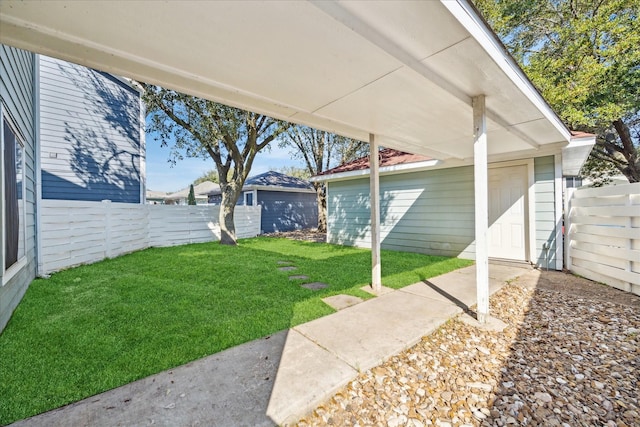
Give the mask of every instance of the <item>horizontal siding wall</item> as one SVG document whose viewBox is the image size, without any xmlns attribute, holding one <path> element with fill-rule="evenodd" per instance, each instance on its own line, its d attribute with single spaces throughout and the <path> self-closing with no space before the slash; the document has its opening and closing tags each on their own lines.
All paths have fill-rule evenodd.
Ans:
<svg viewBox="0 0 640 427">
<path fill-rule="evenodd" d="M 159 247 L 220 240 L 220 230 L 218 218 L 219 206 L 181 206 L 128 204 L 124 203 L 42 200 L 42 260 L 44 273 L 49 273 L 77 265 L 91 263 L 149 247 Z M 256 237 L 260 232 L 260 207 L 236 207 L 235 214 L 236 235 L 240 238 Z"/>
<path fill-rule="evenodd" d="M 2 108 L 13 120 L 24 144 L 25 178 L 26 193 L 24 194 L 26 213 L 26 224 L 25 249 L 26 265 L 7 280 L 4 272 L 0 267 L 0 331 L 2 331 L 19 303 L 36 273 L 35 248 L 35 188 L 35 161 L 37 150 L 35 132 L 35 91 L 36 81 L 35 64 L 36 58 L 33 53 L 0 44 L 0 100 L 2 104 Z M 0 243 L 4 244 L 4 230 L 0 226 Z M 4 211 L 4 197 L 0 197 L 0 212 Z M 0 251 L 3 257 L 5 251 Z M 4 172 L 4 165 L 0 169 Z"/>
<path fill-rule="evenodd" d="M 566 210 L 567 268 L 579 275 L 630 292 L 640 295 L 640 183 L 598 188 L 579 189 L 570 194 Z"/>
<path fill-rule="evenodd" d="M 95 201 L 107 200 L 132 203 L 139 202 L 141 193 L 140 164 L 141 149 L 140 96 L 138 92 L 109 75 L 61 60 L 40 55 L 40 123 L 42 186 L 43 199 L 57 199 Z"/>
<path fill-rule="evenodd" d="M 536 229 L 535 238 L 535 248 L 536 252 L 534 257 L 532 257 L 537 266 L 552 269 L 556 269 L 556 226 L 561 226 L 559 223 L 560 218 L 556 218 L 555 211 L 555 186 L 554 182 L 555 176 L 554 170 L 555 166 L 554 156 L 547 156 L 534 159 L 535 187 L 535 225 Z"/>
<path fill-rule="evenodd" d="M 306 193 L 273 191 L 257 190 L 258 203 L 262 208 L 262 223 L 261 225 L 262 233 L 281 232 L 312 228 L 317 228 L 318 224 L 318 216 L 317 199 L 315 193 Z"/>
<path fill-rule="evenodd" d="M 384 176 L 380 177 L 380 190 L 381 246 L 386 249 L 416 252 L 473 259 L 475 255 L 474 240 L 474 208 L 473 171 L 472 167 L 455 168 Z M 331 182 L 328 187 L 328 242 L 370 248 L 370 217 L 369 178 L 355 180 Z"/>
</svg>

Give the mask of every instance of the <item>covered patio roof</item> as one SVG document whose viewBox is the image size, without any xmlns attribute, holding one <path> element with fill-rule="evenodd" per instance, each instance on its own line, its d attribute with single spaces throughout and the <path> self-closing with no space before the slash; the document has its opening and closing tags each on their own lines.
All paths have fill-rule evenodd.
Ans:
<svg viewBox="0 0 640 427">
<path fill-rule="evenodd" d="M 488 210 L 487 163 L 490 158 L 519 158 L 535 153 L 558 154 L 567 147 L 572 136 L 510 56 L 468 0 L 414 1 L 196 1 L 152 2 L 71 1 L 21 2 L 6 0 L 0 3 L 0 42 L 267 115 L 370 142 L 370 192 L 373 290 L 381 290 L 379 183 L 379 146 L 422 155 L 450 164 L 473 163 L 478 320 L 484 322 L 488 315 Z"/>
<path fill-rule="evenodd" d="M 343 2 L 325 1 L 234 1 L 120 2 L 36 1 L 18 2 L 9 0 L 0 3 L 0 42 L 257 112 L 366 141 L 375 133 L 380 145 L 441 159 L 471 159 L 473 155 L 472 96 L 486 95 L 488 156 L 535 150 L 554 144 L 566 145 L 571 135 L 531 84 L 468 1 Z"/>
</svg>

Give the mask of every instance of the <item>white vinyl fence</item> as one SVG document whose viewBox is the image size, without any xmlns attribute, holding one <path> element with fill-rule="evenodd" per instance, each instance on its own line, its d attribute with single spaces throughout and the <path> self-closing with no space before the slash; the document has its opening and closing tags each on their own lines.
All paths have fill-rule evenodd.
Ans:
<svg viewBox="0 0 640 427">
<path fill-rule="evenodd" d="M 45 274 L 73 266 L 93 262 L 150 247 L 161 247 L 220 240 L 220 228 L 218 219 L 219 207 L 210 205 L 190 206 L 128 204 L 124 203 L 71 201 L 61 200 L 43 200 L 41 206 L 41 272 Z M 260 232 L 261 210 L 260 206 L 236 206 L 235 211 L 236 234 L 238 238 L 256 237 Z"/>
<path fill-rule="evenodd" d="M 565 209 L 566 251 L 567 269 L 579 275 L 635 294 L 640 295 L 640 183 L 595 188 L 578 189 L 567 195 L 567 205 Z"/>
</svg>

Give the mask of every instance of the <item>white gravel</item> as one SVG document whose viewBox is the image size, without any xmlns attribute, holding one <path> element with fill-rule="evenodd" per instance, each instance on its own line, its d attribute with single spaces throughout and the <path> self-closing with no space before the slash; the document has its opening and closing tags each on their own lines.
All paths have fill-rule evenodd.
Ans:
<svg viewBox="0 0 640 427">
<path fill-rule="evenodd" d="M 419 344 L 391 358 L 385 363 L 362 374 L 299 422 L 299 426 L 333 425 L 368 426 L 607 426 L 640 426 L 640 310 L 636 307 L 608 302 L 606 297 L 608 289 L 598 298 L 599 291 L 587 292 L 588 298 L 579 297 L 581 288 L 571 287 L 570 292 L 528 288 L 525 284 L 507 286 L 491 298 L 491 314 L 509 324 L 501 333 L 484 331 L 455 320 L 447 323 L 435 333 L 423 338 Z"/>
</svg>

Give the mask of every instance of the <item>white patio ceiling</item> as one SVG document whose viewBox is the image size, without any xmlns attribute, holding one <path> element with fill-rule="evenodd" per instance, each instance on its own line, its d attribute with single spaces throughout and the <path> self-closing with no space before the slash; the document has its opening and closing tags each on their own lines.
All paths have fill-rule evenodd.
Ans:
<svg viewBox="0 0 640 427">
<path fill-rule="evenodd" d="M 0 42 L 261 113 L 331 131 L 366 141 L 375 133 L 383 146 L 432 156 L 442 160 L 473 158 L 471 97 L 486 94 L 489 155 L 535 149 L 558 143 L 565 146 L 571 135 L 510 59 L 503 56 L 502 49 L 466 1 L 417 1 L 403 2 L 226 1 L 126 2 L 66 1 L 20 2 L 5 0 L 0 3 Z"/>
</svg>

